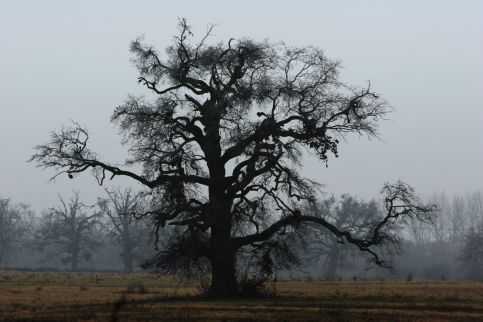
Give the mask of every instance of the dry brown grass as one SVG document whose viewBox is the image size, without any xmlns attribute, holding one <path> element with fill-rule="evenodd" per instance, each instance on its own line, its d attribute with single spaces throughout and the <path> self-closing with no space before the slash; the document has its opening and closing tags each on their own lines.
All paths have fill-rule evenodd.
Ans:
<svg viewBox="0 0 483 322">
<path fill-rule="evenodd" d="M 195 297 L 197 288 L 187 285 L 177 285 L 173 279 L 147 274 L 95 273 L 0 272 L 0 321 L 198 321 L 396 321 L 483 321 L 483 283 L 443 281 L 299 281 L 279 281 L 276 286 L 279 296 L 264 299 L 210 300 Z"/>
</svg>

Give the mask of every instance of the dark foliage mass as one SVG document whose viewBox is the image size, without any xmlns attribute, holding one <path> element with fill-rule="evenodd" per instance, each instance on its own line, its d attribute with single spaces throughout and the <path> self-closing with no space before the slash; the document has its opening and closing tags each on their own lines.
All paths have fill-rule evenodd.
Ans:
<svg viewBox="0 0 483 322">
<path fill-rule="evenodd" d="M 152 101 L 139 97 L 130 97 L 113 112 L 112 121 L 119 126 L 131 154 L 124 169 L 102 160 L 88 148 L 88 132 L 76 124 L 53 134 L 49 142 L 39 146 L 32 159 L 41 167 L 54 169 L 72 178 L 87 170 L 92 170 L 101 185 L 107 177 L 127 176 L 144 185 L 151 202 L 150 210 L 140 213 L 151 218 L 159 234 L 165 225 L 175 226 L 172 236 L 146 265 L 167 272 L 211 272 L 210 295 L 227 296 L 239 294 L 237 278 L 241 273 L 240 263 L 250 263 L 250 267 L 258 268 L 248 276 L 270 275 L 278 263 L 295 263 L 296 259 L 289 251 L 287 240 L 310 224 L 322 227 L 329 233 L 371 255 L 375 264 L 385 264 L 373 247 L 394 240 L 387 230 L 395 221 L 415 219 L 429 221 L 434 207 L 419 203 L 412 188 L 404 183 L 388 184 L 383 189 L 384 213 L 360 233 L 338 227 L 320 214 L 303 213 L 304 205 L 315 202 L 319 189 L 318 183 L 299 174 L 304 153 L 313 153 L 326 165 L 331 154 L 337 156 L 339 140 L 348 132 L 376 136 L 377 124 L 389 111 L 386 102 L 370 88 L 355 88 L 341 83 L 338 71 L 339 63 L 326 57 L 320 49 L 312 47 L 299 48 L 248 39 L 233 40 L 212 44 L 208 43 L 211 27 L 203 38 L 196 42 L 188 24 L 181 19 L 179 33 L 163 55 L 139 38 L 130 45 L 134 63 L 139 72 L 139 82 L 157 97 Z M 130 166 L 142 167 L 142 173 L 132 172 Z"/>
</svg>

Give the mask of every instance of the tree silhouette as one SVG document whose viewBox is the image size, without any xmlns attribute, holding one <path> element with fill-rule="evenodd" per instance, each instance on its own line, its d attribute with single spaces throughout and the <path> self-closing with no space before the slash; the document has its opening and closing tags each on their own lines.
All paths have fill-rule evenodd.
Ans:
<svg viewBox="0 0 483 322">
<path fill-rule="evenodd" d="M 147 244 L 146 234 L 148 233 L 144 222 L 136 220 L 132 215 L 143 212 L 143 203 L 138 194 L 134 192 L 130 187 L 123 190 L 118 188 L 111 190 L 106 190 L 107 198 L 98 199 L 98 203 L 102 214 L 106 219 L 104 225 L 107 231 L 107 237 L 115 244 L 120 246 L 121 250 L 120 255 L 123 262 L 125 272 L 133 272 L 134 263 L 141 258 L 144 253 L 141 248 Z"/>
<path fill-rule="evenodd" d="M 0 269 L 5 269 L 8 265 L 11 258 L 27 243 L 29 231 L 31 230 L 31 226 L 28 218 L 32 216 L 32 212 L 27 205 L 22 204 L 18 205 L 13 205 L 10 199 L 6 199 L 0 198 Z"/>
<path fill-rule="evenodd" d="M 57 169 L 57 175 L 65 173 L 71 178 L 91 168 L 101 185 L 106 177 L 127 176 L 147 187 L 152 198 L 152 208 L 143 215 L 151 216 L 158 230 L 167 224 L 177 226 L 167 245 L 147 265 L 166 272 L 210 271 L 212 279 L 208 294 L 215 296 L 234 296 L 241 291 L 237 281 L 237 255 L 249 249 L 265 249 L 261 267 L 269 266 L 278 243 L 285 232 L 303 227 L 305 223 L 315 223 L 373 256 L 376 264 L 385 263 L 371 248 L 389 238 L 384 229 L 387 223 L 403 217 L 414 217 L 427 220 L 433 207 L 416 204 L 413 188 L 401 183 L 384 186 L 387 214 L 364 238 L 356 238 L 350 232 L 339 229 L 320 216 L 309 216 L 302 213 L 301 203 L 315 201 L 318 190 L 317 182 L 300 175 L 304 150 L 314 154 L 325 164 L 331 152 L 336 156 L 339 139 L 349 132 L 376 136 L 377 123 L 389 111 L 386 102 L 369 87 L 360 89 L 345 85 L 339 80 L 338 63 L 327 58 L 321 50 L 313 47 L 299 48 L 247 39 L 208 44 L 212 26 L 200 41 L 195 41 L 189 25 L 182 19 L 173 45 L 167 48 L 165 57 L 141 39 L 133 41 L 130 48 L 134 56 L 134 63 L 139 72 L 139 82 L 157 97 L 151 102 L 141 97 L 130 96 L 123 105 L 116 108 L 111 121 L 118 125 L 130 150 L 127 165 L 142 166 L 142 174 L 103 161 L 87 147 L 88 131 L 77 125 L 52 133 L 50 142 L 39 146 L 32 158 L 40 167 Z"/>
<path fill-rule="evenodd" d="M 464 264 L 464 271 L 466 269 L 467 277 L 471 279 L 483 280 L 483 273 L 482 269 L 483 265 L 483 224 L 480 224 L 480 226 L 475 228 L 474 230 L 467 234 L 464 244 L 462 248 L 458 259 Z"/>
<path fill-rule="evenodd" d="M 100 245 L 98 236 L 96 236 L 96 227 L 99 222 L 100 211 L 92 209 L 81 202 L 78 191 L 74 193 L 70 200 L 67 202 L 59 195 L 60 205 L 47 211 L 43 215 L 41 223 L 38 232 L 38 248 L 41 250 L 47 247 L 53 247 L 53 251 L 48 256 L 53 257 L 62 256 L 61 260 L 63 264 L 69 264 L 72 271 L 77 271 L 81 261 L 91 261 L 92 252 Z"/>
<path fill-rule="evenodd" d="M 377 224 L 383 220 L 387 210 L 382 212 L 378 203 L 374 200 L 366 202 L 348 194 L 344 194 L 338 199 L 332 196 L 307 206 L 305 213 L 322 217 L 340 230 L 348 231 L 355 237 L 363 238 L 369 235 Z M 349 268 L 350 266 L 359 255 L 366 255 L 363 253 L 358 254 L 357 249 L 336 235 L 327 233 L 323 226 L 317 225 L 313 225 L 311 230 L 307 232 L 305 238 L 309 243 L 308 247 L 309 258 L 319 260 L 323 257 L 322 268 L 323 270 L 322 275 L 327 278 L 336 278 L 338 269 L 341 268 Z M 378 244 L 378 252 L 382 254 L 396 251 L 400 248 L 401 239 L 398 233 L 403 229 L 403 226 L 392 221 L 384 224 L 385 242 Z"/>
</svg>

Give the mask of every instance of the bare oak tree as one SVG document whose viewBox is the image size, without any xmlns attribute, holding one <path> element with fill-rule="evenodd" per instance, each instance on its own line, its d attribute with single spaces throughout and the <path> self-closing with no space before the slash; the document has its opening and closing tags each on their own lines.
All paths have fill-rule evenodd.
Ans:
<svg viewBox="0 0 483 322">
<path fill-rule="evenodd" d="M 326 164 L 331 153 L 336 156 L 339 139 L 350 132 L 376 136 L 377 123 L 389 111 L 386 102 L 369 87 L 360 89 L 345 85 L 339 79 L 339 63 L 327 58 L 320 49 L 313 47 L 300 48 L 245 39 L 209 44 L 210 28 L 203 38 L 197 42 L 185 20 L 181 20 L 178 34 L 164 56 L 138 38 L 131 45 L 135 65 L 139 71 L 139 82 L 157 97 L 152 103 L 141 97 L 131 97 L 114 111 L 111 121 L 118 125 L 131 152 L 126 165 L 140 165 L 144 169 L 140 174 L 102 160 L 88 148 L 89 131 L 77 125 L 52 134 L 50 142 L 39 146 L 32 158 L 40 167 L 57 169 L 57 174 L 65 173 L 71 178 L 87 170 L 93 170 L 100 184 L 107 177 L 125 176 L 143 184 L 153 197 L 153 208 L 144 214 L 150 216 L 159 229 L 167 224 L 177 226 L 178 234 L 174 234 L 169 245 L 147 264 L 167 272 L 188 268 L 201 269 L 208 267 L 212 277 L 208 294 L 215 296 L 234 296 L 240 292 L 237 280 L 237 254 L 244 250 L 264 245 L 284 232 L 297 229 L 307 223 L 318 223 L 330 232 L 372 255 L 377 264 L 385 263 L 372 248 L 390 238 L 385 232 L 386 224 L 405 217 L 429 218 L 432 207 L 418 204 L 412 188 L 402 183 L 385 186 L 386 214 L 365 238 L 356 238 L 351 232 L 340 229 L 319 216 L 310 216 L 302 213 L 301 203 L 316 199 L 318 183 L 300 175 L 304 151 L 310 151 Z M 265 264 L 271 255 L 268 249 Z"/>
<path fill-rule="evenodd" d="M 60 256 L 63 264 L 70 264 L 70 268 L 73 272 L 77 270 L 81 261 L 91 261 L 92 252 L 99 246 L 99 239 L 96 233 L 100 212 L 91 206 L 88 206 L 81 202 L 78 191 L 72 197 L 67 203 L 60 195 L 59 197 L 60 205 L 50 209 L 44 214 L 38 231 L 39 249 L 47 247 L 54 250 L 49 256 L 55 257 Z"/>
</svg>

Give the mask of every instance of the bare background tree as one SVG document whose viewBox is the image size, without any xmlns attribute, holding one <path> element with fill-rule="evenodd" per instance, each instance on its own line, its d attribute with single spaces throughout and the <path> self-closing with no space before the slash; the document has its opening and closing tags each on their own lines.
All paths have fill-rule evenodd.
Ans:
<svg viewBox="0 0 483 322">
<path fill-rule="evenodd" d="M 31 228 L 30 224 L 32 213 L 28 206 L 24 204 L 15 205 L 8 199 L 4 199 L 0 198 L 0 269 L 5 269 L 8 265 L 11 258 L 15 256 L 28 241 L 29 241 L 28 234 Z"/>
<path fill-rule="evenodd" d="M 464 269 L 467 274 L 466 276 L 471 279 L 483 280 L 483 224 L 480 224 L 480 226 L 476 227 L 468 233 L 465 237 L 464 244 L 462 248 L 459 256 L 459 260 L 464 264 Z"/>
<path fill-rule="evenodd" d="M 323 217 L 334 226 L 342 230 L 348 231 L 355 235 L 363 233 L 368 234 L 370 229 L 381 220 L 382 212 L 375 200 L 368 202 L 361 201 L 354 197 L 346 194 L 341 196 L 339 200 L 333 197 L 319 201 L 307 209 L 312 215 L 323 214 Z M 311 235 L 310 251 L 322 264 L 321 268 L 323 271 L 321 275 L 327 278 L 337 278 L 339 269 L 354 263 L 354 259 L 362 254 L 351 244 L 345 243 L 343 239 L 322 229 L 318 226 L 314 226 Z M 397 247 L 398 241 L 396 232 L 388 227 L 387 232 L 392 235 L 393 247 Z"/>
<path fill-rule="evenodd" d="M 106 189 L 107 198 L 99 200 L 101 211 L 106 218 L 104 226 L 106 230 L 106 237 L 121 248 L 120 256 L 123 262 L 125 272 L 133 272 L 135 263 L 142 261 L 143 257 L 146 253 L 145 249 L 148 243 L 148 238 L 150 231 L 146 226 L 145 222 L 141 220 L 137 220 L 133 215 L 144 212 L 144 206 L 140 195 L 134 192 L 132 188 L 127 188 L 123 190 L 119 188 L 110 191 Z"/>
<path fill-rule="evenodd" d="M 171 243 L 146 264 L 165 272 L 175 272 L 181 267 L 211 271 L 211 283 L 208 294 L 215 296 L 233 296 L 243 293 L 243 286 L 237 283 L 237 257 L 248 250 L 264 247 L 265 264 L 270 264 L 281 234 L 299 229 L 308 223 L 315 224 L 372 256 L 375 264 L 385 264 L 373 247 L 394 240 L 387 230 L 395 221 L 411 219 L 430 221 L 434 206 L 420 203 L 411 187 L 401 182 L 383 188 L 384 208 L 381 220 L 360 234 L 339 228 L 320 215 L 308 215 L 301 212 L 304 203 L 316 201 L 319 184 L 299 174 L 304 153 L 313 153 L 326 165 L 330 154 L 337 156 L 338 140 L 351 132 L 375 137 L 378 122 L 389 111 L 386 102 L 369 87 L 360 89 L 343 84 L 339 79 L 338 62 L 328 59 L 321 50 L 313 47 L 299 48 L 247 39 L 233 40 L 212 44 L 206 43 L 212 28 L 198 41 L 193 42 L 193 35 L 185 20 L 180 20 L 179 35 L 174 37 L 174 44 L 167 48 L 167 57 L 163 58 L 156 50 L 139 39 L 130 44 L 135 64 L 139 71 L 139 82 L 157 97 L 152 103 L 140 97 L 129 97 L 124 104 L 115 109 L 112 119 L 120 128 L 131 153 L 124 169 L 104 161 L 88 148 L 89 132 L 78 125 L 53 133 L 48 143 L 37 147 L 37 152 L 32 158 L 40 167 L 53 169 L 72 177 L 91 169 L 101 185 L 106 177 L 126 176 L 144 185 L 150 194 L 152 208 L 143 214 L 151 217 L 158 231 L 167 224 L 177 226 L 178 234 L 170 239 Z M 139 174 L 130 170 L 129 166 L 141 166 L 144 170 Z"/>
<path fill-rule="evenodd" d="M 70 200 L 66 202 L 60 195 L 59 197 L 60 205 L 45 212 L 43 216 L 38 232 L 39 248 L 42 249 L 46 247 L 54 248 L 50 256 L 61 257 L 61 260 L 64 265 L 70 264 L 70 269 L 74 271 L 78 270 L 79 264 L 83 261 L 90 261 L 92 256 L 92 252 L 99 246 L 98 227 L 100 211 L 82 203 L 78 192 L 74 192 Z"/>
<path fill-rule="evenodd" d="M 473 192 L 459 195 L 449 196 L 444 193 L 434 194 L 426 199 L 438 205 L 439 211 L 437 216 L 431 225 L 419 222 L 412 223 L 407 240 L 404 246 L 404 252 L 396 265 L 404 272 L 410 273 L 421 278 L 472 278 L 476 277 L 468 270 L 471 266 L 469 262 L 478 263 L 478 251 L 468 252 L 468 244 L 476 236 L 483 220 L 483 195 L 481 191 Z"/>
</svg>

